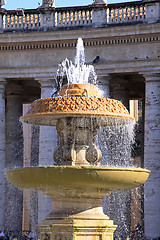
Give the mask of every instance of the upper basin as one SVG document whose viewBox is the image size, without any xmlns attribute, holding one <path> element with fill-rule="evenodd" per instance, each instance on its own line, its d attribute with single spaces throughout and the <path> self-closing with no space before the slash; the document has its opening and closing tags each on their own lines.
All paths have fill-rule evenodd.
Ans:
<svg viewBox="0 0 160 240">
<path fill-rule="evenodd" d="M 51 166 L 47 167 L 35 167 L 19 168 L 8 170 L 6 172 L 7 177 L 10 182 L 17 187 L 22 188 L 36 189 L 44 191 L 48 188 L 54 190 L 54 188 L 63 189 L 63 188 L 74 189 L 97 189 L 106 190 L 106 192 L 117 190 L 134 188 L 139 186 L 145 182 L 148 178 L 150 171 L 146 169 L 136 168 L 107 167 L 77 166 Z"/>
<path fill-rule="evenodd" d="M 58 119 L 65 117 L 92 117 L 96 118 L 100 125 L 104 126 L 114 124 L 114 119 L 121 120 L 115 123 L 121 124 L 126 122 L 127 119 L 133 121 L 134 119 L 129 113 L 128 111 L 120 101 L 112 99 L 104 98 L 99 97 L 98 93 L 94 86 L 89 84 L 70 84 L 62 86 L 64 87 L 60 90 L 56 97 L 46 98 L 39 99 L 33 102 L 25 115 L 20 118 L 24 122 L 32 124 L 55 126 Z"/>
</svg>

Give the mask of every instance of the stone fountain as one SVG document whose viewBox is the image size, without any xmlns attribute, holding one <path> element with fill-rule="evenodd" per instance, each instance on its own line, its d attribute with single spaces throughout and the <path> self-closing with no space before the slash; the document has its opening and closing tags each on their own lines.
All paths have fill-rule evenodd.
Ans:
<svg viewBox="0 0 160 240">
<path fill-rule="evenodd" d="M 41 99 L 36 100 L 21 119 L 24 123 L 43 125 L 56 126 L 58 136 L 58 145 L 54 153 L 54 159 L 55 163 L 53 166 L 33 167 L 11 169 L 6 171 L 6 175 L 11 183 L 20 188 L 36 189 L 41 191 L 52 199 L 52 210 L 39 227 L 41 240 L 49 239 L 52 240 L 112 240 L 116 227 L 110 219 L 103 213 L 102 206 L 102 201 L 105 196 L 116 190 L 127 189 L 138 187 L 146 181 L 149 175 L 150 171 L 145 169 L 137 168 L 129 168 L 100 166 L 101 152 L 99 148 L 95 143 L 95 138 L 98 133 L 98 129 L 102 126 L 115 125 L 122 125 L 134 120 L 120 101 L 100 97 L 98 89 L 93 85 L 89 84 L 89 81 L 95 82 L 96 78 L 93 67 L 89 65 L 85 66 L 83 43 L 80 38 L 78 41 L 77 53 L 74 64 L 66 59 L 59 65 L 58 76 L 60 88 L 54 97 Z M 64 75 L 69 80 L 68 84 L 62 85 L 62 80 L 64 80 Z"/>
</svg>

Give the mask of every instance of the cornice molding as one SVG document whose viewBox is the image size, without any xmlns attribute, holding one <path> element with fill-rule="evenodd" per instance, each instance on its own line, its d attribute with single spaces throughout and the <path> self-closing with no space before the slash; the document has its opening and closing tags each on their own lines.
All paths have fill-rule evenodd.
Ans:
<svg viewBox="0 0 160 240">
<path fill-rule="evenodd" d="M 148 43 L 159 42 L 160 40 L 160 33 L 159 35 L 151 34 L 147 35 L 139 36 L 116 37 L 110 38 L 112 37 L 107 38 L 103 39 L 105 38 L 100 39 L 100 38 L 88 40 L 84 39 L 84 46 L 103 46 L 107 45 L 124 44 L 131 44 L 144 43 Z M 0 51 L 7 51 L 26 50 L 34 50 L 43 49 L 47 49 L 70 48 L 75 48 L 77 43 L 76 42 L 75 40 L 70 40 L 67 42 L 55 41 L 51 41 L 40 43 L 41 42 L 34 43 L 36 42 L 24 43 L 12 43 L 8 44 L 2 43 L 0 45 Z"/>
<path fill-rule="evenodd" d="M 148 72 L 154 73 L 160 71 L 159 63 L 159 59 L 153 60 L 148 62 L 148 59 L 142 60 L 137 60 L 134 59 L 130 60 L 125 60 L 107 61 L 97 64 L 95 67 L 97 75 L 115 74 L 120 73 L 120 74 L 129 73 L 137 73 L 142 74 Z M 56 74 L 57 69 L 57 65 L 53 66 L 39 66 L 10 67 L 0 68 L 0 72 L 1 78 L 10 79 L 26 79 L 30 78 L 38 80 L 45 78 L 53 79 L 53 78 Z"/>
<path fill-rule="evenodd" d="M 156 82 L 160 82 L 160 71 L 151 71 L 149 72 L 145 71 L 147 72 L 142 72 L 139 74 L 143 75 L 144 79 L 145 77 L 145 81 L 146 83 L 153 82 L 151 83 Z"/>
</svg>

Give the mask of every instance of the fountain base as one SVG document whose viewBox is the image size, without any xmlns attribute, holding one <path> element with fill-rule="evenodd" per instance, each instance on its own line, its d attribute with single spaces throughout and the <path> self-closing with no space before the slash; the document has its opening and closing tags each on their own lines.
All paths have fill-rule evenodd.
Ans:
<svg viewBox="0 0 160 240">
<path fill-rule="evenodd" d="M 117 226 L 113 224 L 113 221 L 108 218 L 103 212 L 101 207 L 95 207 L 97 208 L 90 209 L 86 211 L 66 217 L 61 218 L 49 216 L 45 219 L 39 227 L 40 233 L 40 240 L 79 240 L 113 240 L 113 234 L 116 229 Z"/>
<path fill-rule="evenodd" d="M 116 226 L 113 223 L 102 211 L 102 201 L 105 196 L 110 194 L 114 190 L 128 189 L 138 187 L 146 181 L 149 175 L 150 171 L 146 169 L 136 168 L 105 167 L 91 166 L 47 166 L 45 167 L 33 167 L 12 169 L 6 171 L 7 178 L 16 186 L 20 188 L 25 188 L 41 190 L 46 195 L 50 196 L 52 203 L 52 210 L 49 216 L 48 215 L 39 227 L 40 233 L 40 240 L 112 240 L 114 231 L 116 230 Z"/>
</svg>

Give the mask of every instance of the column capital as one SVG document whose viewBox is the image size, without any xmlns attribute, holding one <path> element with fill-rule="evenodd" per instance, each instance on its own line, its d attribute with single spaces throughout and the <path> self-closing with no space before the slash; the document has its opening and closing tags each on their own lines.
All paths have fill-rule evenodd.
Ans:
<svg viewBox="0 0 160 240">
<path fill-rule="evenodd" d="M 101 95 L 104 97 L 109 97 L 110 93 L 109 87 L 111 78 L 111 75 L 109 74 L 101 74 L 97 76 L 98 80 L 97 82 L 99 90 L 101 91 Z"/>
<path fill-rule="evenodd" d="M 145 82 L 155 82 L 160 81 L 160 72 L 156 73 L 157 72 L 144 72 L 140 74 L 143 75 L 144 79 L 145 77 Z"/>
<path fill-rule="evenodd" d="M 6 84 L 6 82 L 7 82 L 5 78 L 0 78 L 0 84 Z"/>
<path fill-rule="evenodd" d="M 55 89 L 55 78 L 53 77 L 54 78 L 50 77 L 38 77 L 40 78 L 35 78 L 35 80 L 39 82 L 41 86 L 41 98 L 51 97 L 51 96 L 53 92 L 54 87 Z"/>
<path fill-rule="evenodd" d="M 41 86 L 42 89 L 44 87 L 45 88 L 54 86 L 55 82 L 55 77 L 39 77 L 34 79 L 39 82 Z"/>
<path fill-rule="evenodd" d="M 5 86 L 7 82 L 4 78 L 0 78 L 0 90 L 4 90 L 5 88 Z"/>
<path fill-rule="evenodd" d="M 108 82 L 112 79 L 111 74 L 98 74 L 97 76 L 98 84 L 107 85 L 108 85 Z"/>
</svg>

